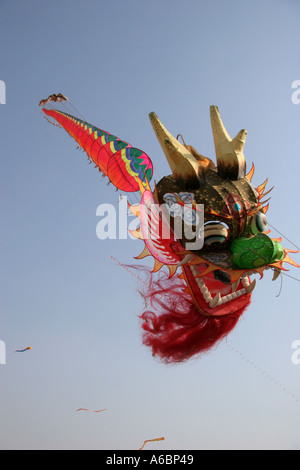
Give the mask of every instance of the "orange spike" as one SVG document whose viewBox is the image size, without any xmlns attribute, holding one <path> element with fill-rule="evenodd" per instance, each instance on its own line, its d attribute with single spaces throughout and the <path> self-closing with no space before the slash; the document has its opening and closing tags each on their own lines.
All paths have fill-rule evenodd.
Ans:
<svg viewBox="0 0 300 470">
<path fill-rule="evenodd" d="M 285 250 L 286 255 L 284 259 L 283 258 L 282 262 L 285 262 L 294 266 L 300 268 L 300 265 L 296 263 L 296 262 L 292 260 L 290 256 L 287 254 L 288 252 L 295 253 L 299 253 L 298 251 L 290 250 Z"/>
<path fill-rule="evenodd" d="M 271 198 L 270 198 L 265 201 L 258 202 L 258 204 L 254 207 L 255 208 L 248 213 L 249 216 L 254 214 L 262 210 L 263 209 L 264 209 L 263 205 L 267 203 Z M 269 205 L 265 206 L 265 207 L 269 207 L 267 206 Z M 268 210 L 267 208 L 266 211 Z"/>
<path fill-rule="evenodd" d="M 232 284 L 233 283 L 240 279 L 240 277 L 247 271 L 243 270 L 230 270 L 232 271 L 228 271 L 230 275 L 231 279 Z"/>
<path fill-rule="evenodd" d="M 274 188 L 274 186 L 266 192 L 262 194 L 261 193 L 261 198 L 265 197 L 265 196 L 271 192 Z"/>
<path fill-rule="evenodd" d="M 158 260 L 154 258 L 155 261 L 154 268 L 152 271 L 152 273 L 158 272 L 164 265 L 164 264 L 159 261 Z"/>
<path fill-rule="evenodd" d="M 282 238 L 280 237 L 278 238 L 271 238 L 272 241 L 275 241 L 281 243 L 282 242 Z"/>
<path fill-rule="evenodd" d="M 147 190 L 151 191 L 151 188 L 148 180 L 145 174 L 145 177 L 146 183 L 143 183 L 141 179 L 139 177 L 135 177 L 136 180 L 139 186 L 141 194 L 142 194 Z"/>
<path fill-rule="evenodd" d="M 284 271 L 288 271 L 288 269 L 283 268 L 282 264 L 284 260 L 281 261 L 272 263 L 267 266 L 269 266 L 276 267 L 274 268 L 279 268 L 279 269 Z"/>
<path fill-rule="evenodd" d="M 137 216 L 138 217 L 139 217 L 140 211 L 140 206 L 142 205 L 138 204 L 140 205 L 131 205 L 128 201 L 128 204 L 129 208 L 133 215 Z"/>
<path fill-rule="evenodd" d="M 149 181 L 145 173 L 144 177 L 145 176 L 146 183 L 145 186 L 147 190 L 151 191 L 151 189 Z"/>
<path fill-rule="evenodd" d="M 215 270 L 220 269 L 220 268 L 215 265 L 211 264 L 209 264 L 206 269 L 202 272 L 200 273 L 202 274 L 195 276 L 197 277 L 201 277 L 206 275 L 211 272 Z"/>
<path fill-rule="evenodd" d="M 141 230 L 139 229 L 137 230 L 129 230 L 129 233 L 133 236 L 138 239 L 142 239 L 143 241 L 143 236 Z"/>
<path fill-rule="evenodd" d="M 145 193 L 145 188 L 140 178 L 139 177 L 135 177 L 136 180 L 139 186 L 140 191 L 143 196 L 144 191 Z"/>
<path fill-rule="evenodd" d="M 253 162 L 252 165 L 251 169 L 247 175 L 245 176 L 245 180 L 246 179 L 250 182 L 251 182 L 255 171 L 255 167 Z"/>
<path fill-rule="evenodd" d="M 177 270 L 178 266 L 174 265 L 168 265 L 170 276 L 169 274 L 169 278 L 173 277 Z"/>
<path fill-rule="evenodd" d="M 147 246 L 145 245 L 143 252 L 139 255 L 134 258 L 137 259 L 143 259 L 148 256 L 151 256 L 151 254 Z"/>
<path fill-rule="evenodd" d="M 263 182 L 260 186 L 259 185 L 256 189 L 259 194 L 262 195 L 265 188 L 268 182 L 268 178 L 267 178 L 264 183 Z"/>
<path fill-rule="evenodd" d="M 269 202 L 268 204 L 261 209 L 261 211 L 264 213 L 262 214 L 266 214 L 267 210 L 268 212 L 269 206 Z"/>
</svg>

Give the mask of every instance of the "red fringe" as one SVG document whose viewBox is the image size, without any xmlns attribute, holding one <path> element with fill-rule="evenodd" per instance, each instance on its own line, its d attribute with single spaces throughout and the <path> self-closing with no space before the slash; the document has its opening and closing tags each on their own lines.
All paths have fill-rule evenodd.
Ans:
<svg viewBox="0 0 300 470">
<path fill-rule="evenodd" d="M 211 348 L 228 335 L 231 330 L 235 327 L 244 310 L 219 318 L 210 318 L 201 314 L 195 306 L 190 295 L 182 290 L 187 286 L 176 274 L 170 279 L 164 272 L 160 277 L 154 281 L 154 275 L 150 274 L 146 287 L 142 292 L 148 308 L 140 317 L 142 322 L 143 336 L 143 343 L 152 348 L 153 355 L 158 357 L 165 363 L 185 361 L 196 355 L 207 353 Z"/>
</svg>

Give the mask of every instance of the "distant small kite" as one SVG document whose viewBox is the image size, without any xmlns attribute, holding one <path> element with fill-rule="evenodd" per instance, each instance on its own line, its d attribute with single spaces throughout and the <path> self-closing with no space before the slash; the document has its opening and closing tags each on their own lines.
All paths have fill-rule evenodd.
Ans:
<svg viewBox="0 0 300 470">
<path fill-rule="evenodd" d="M 15 353 L 23 353 L 24 352 L 33 349 L 31 347 L 27 347 L 27 348 L 21 350 L 17 350 L 13 352 Z"/>
<path fill-rule="evenodd" d="M 138 450 L 142 450 L 147 442 L 162 441 L 166 438 L 162 437 L 160 438 L 153 439 L 147 440 L 145 440 L 143 446 Z"/>
<path fill-rule="evenodd" d="M 91 412 L 95 413 L 99 413 L 103 411 L 105 411 L 108 409 L 97 410 L 93 411 L 95 410 L 84 409 L 86 408 L 81 408 L 77 410 L 76 411 L 76 412 L 83 411 Z"/>
</svg>

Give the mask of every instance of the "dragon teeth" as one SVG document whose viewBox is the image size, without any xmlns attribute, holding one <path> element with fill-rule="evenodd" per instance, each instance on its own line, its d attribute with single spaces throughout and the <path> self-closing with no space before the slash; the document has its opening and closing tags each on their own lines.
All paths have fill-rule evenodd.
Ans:
<svg viewBox="0 0 300 470">
<path fill-rule="evenodd" d="M 256 278 L 251 284 L 249 280 L 249 276 L 255 272 L 252 271 L 243 274 L 241 278 L 232 284 L 232 293 L 222 297 L 220 293 L 217 293 L 213 299 L 202 277 L 195 277 L 199 275 L 197 267 L 193 264 L 190 268 L 194 276 L 199 289 L 202 294 L 204 299 L 211 309 L 215 308 L 239 297 L 246 294 L 251 294 L 254 289 L 256 285 Z M 239 290 L 237 290 L 240 281 L 242 282 L 243 288 Z"/>
<path fill-rule="evenodd" d="M 215 308 L 221 303 L 222 299 L 221 295 L 219 294 L 221 293 L 217 293 L 215 297 L 209 302 L 209 307 L 213 309 L 214 308 Z"/>
<path fill-rule="evenodd" d="M 278 278 L 281 273 L 281 270 L 275 267 L 274 269 L 274 273 L 273 276 L 272 281 L 274 281 Z"/>
<path fill-rule="evenodd" d="M 252 292 L 256 286 L 256 279 L 254 279 L 254 281 L 249 285 L 245 288 L 247 293 L 249 294 L 252 293 Z"/>
<path fill-rule="evenodd" d="M 241 280 L 243 287 L 245 287 L 245 288 L 249 286 L 250 284 L 248 275 L 247 277 L 243 277 Z"/>
<path fill-rule="evenodd" d="M 196 278 L 196 281 L 199 288 L 206 302 L 208 303 L 213 300 L 212 299 L 211 295 L 202 278 Z"/>
<path fill-rule="evenodd" d="M 240 282 L 239 278 L 238 280 L 233 283 L 232 286 L 232 292 L 235 292 L 237 289 Z"/>
</svg>

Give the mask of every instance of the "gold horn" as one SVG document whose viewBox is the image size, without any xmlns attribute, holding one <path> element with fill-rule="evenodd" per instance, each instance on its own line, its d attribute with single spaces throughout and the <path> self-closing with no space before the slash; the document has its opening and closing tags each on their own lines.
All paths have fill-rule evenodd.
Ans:
<svg viewBox="0 0 300 470">
<path fill-rule="evenodd" d="M 170 167 L 175 178 L 178 183 L 184 185 L 189 185 L 189 187 L 197 187 L 205 182 L 204 175 L 204 168 L 186 146 L 182 145 L 163 125 L 155 113 L 151 112 L 149 116 L 153 129 L 164 152 Z"/>
<path fill-rule="evenodd" d="M 234 139 L 231 138 L 225 128 L 220 116 L 219 110 L 217 106 L 211 106 L 210 108 L 211 124 L 213 133 L 216 155 L 218 172 L 221 177 L 233 180 L 237 180 L 245 177 L 246 169 L 246 161 L 243 152 L 247 134 L 247 131 L 243 129 L 238 133 Z"/>
</svg>

